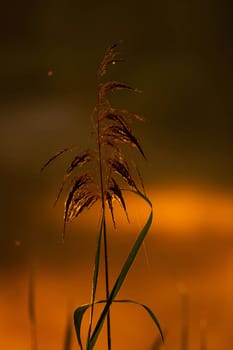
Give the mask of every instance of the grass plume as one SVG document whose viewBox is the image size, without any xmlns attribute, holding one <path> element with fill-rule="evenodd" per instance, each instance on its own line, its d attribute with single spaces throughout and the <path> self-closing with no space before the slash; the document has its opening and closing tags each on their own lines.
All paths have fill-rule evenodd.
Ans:
<svg viewBox="0 0 233 350">
<path fill-rule="evenodd" d="M 144 151 L 131 126 L 132 120 L 143 121 L 143 117 L 125 109 L 118 109 L 112 106 L 109 97 L 113 91 L 123 90 L 136 93 L 140 91 L 132 87 L 127 83 L 115 80 L 103 82 L 103 78 L 108 69 L 109 65 L 124 61 L 118 50 L 119 45 L 115 44 L 108 48 L 100 64 L 97 76 L 98 91 L 96 104 L 93 111 L 92 117 L 94 124 L 96 139 L 96 149 L 82 151 L 75 155 L 64 174 L 63 180 L 56 199 L 59 199 L 67 183 L 68 187 L 64 208 L 64 223 L 63 236 L 65 236 L 67 223 L 78 217 L 83 211 L 88 209 L 98 201 L 101 201 L 101 224 L 99 229 L 94 267 L 91 303 L 80 306 L 75 310 L 74 321 L 79 347 L 83 349 L 81 337 L 81 326 L 84 313 L 89 309 L 90 313 L 90 318 L 86 344 L 86 350 L 93 350 L 105 320 L 107 324 L 107 344 L 108 350 L 112 350 L 110 306 L 113 302 L 130 303 L 140 306 L 148 313 L 158 329 L 163 341 L 163 335 L 160 325 L 152 311 L 145 305 L 129 299 L 125 300 L 116 299 L 118 292 L 123 284 L 152 223 L 153 211 L 151 202 L 145 195 L 144 184 L 141 191 L 137 183 L 139 171 L 134 172 L 123 150 L 122 145 L 132 148 L 145 158 Z M 128 255 L 116 280 L 111 288 L 109 281 L 108 240 L 106 217 L 106 211 L 109 209 L 114 228 L 116 223 L 114 215 L 114 201 L 118 200 L 128 220 L 127 208 L 121 184 L 126 184 L 128 190 L 135 194 L 149 206 L 150 212 L 145 224 L 139 234 Z M 101 246 L 103 247 L 104 255 L 105 291 L 105 300 L 96 301 L 96 293 L 99 274 Z M 94 327 L 93 322 L 94 307 L 98 303 L 106 304 Z M 73 149 L 68 147 L 58 152 L 47 161 L 41 170 L 45 168 L 52 162 L 66 152 Z M 138 181 L 143 184 L 141 174 Z"/>
</svg>

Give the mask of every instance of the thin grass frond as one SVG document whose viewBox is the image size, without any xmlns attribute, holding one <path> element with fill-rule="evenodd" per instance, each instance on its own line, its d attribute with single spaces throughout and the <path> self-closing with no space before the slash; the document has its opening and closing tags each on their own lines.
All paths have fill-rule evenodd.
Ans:
<svg viewBox="0 0 233 350">
<path fill-rule="evenodd" d="M 57 196 L 55 200 L 54 205 L 55 206 L 59 199 L 61 195 L 61 193 L 62 193 L 66 182 L 68 178 L 66 177 L 64 177 L 64 178 L 58 192 Z"/>
<path fill-rule="evenodd" d="M 103 137 L 106 137 L 111 139 L 109 140 L 113 140 L 116 142 L 120 142 L 124 144 L 128 144 L 133 147 L 137 148 L 138 150 L 145 159 L 145 155 L 136 137 L 132 134 L 131 130 L 124 125 L 122 124 L 123 125 L 119 126 L 114 125 L 110 126 L 105 129 Z"/>
<path fill-rule="evenodd" d="M 56 198 L 54 203 L 54 207 L 55 206 L 60 197 L 66 183 L 69 177 L 75 168 L 80 167 L 91 161 L 91 157 L 90 152 L 86 151 L 75 156 L 65 174 Z"/>
<path fill-rule="evenodd" d="M 102 123 L 109 123 L 102 130 L 101 140 L 106 144 L 113 146 L 111 147 L 116 147 L 116 143 L 121 142 L 119 143 L 127 144 L 138 149 L 138 150 L 145 159 L 145 155 L 141 146 L 139 142 L 135 136 L 134 136 L 128 120 L 129 120 L 129 116 L 126 112 L 115 110 L 117 109 L 110 108 L 107 112 L 102 115 L 100 119 Z"/>
<path fill-rule="evenodd" d="M 115 109 L 111 108 L 111 109 L 102 115 L 100 119 L 101 122 L 106 121 L 115 122 L 117 124 L 122 125 L 127 127 L 128 126 L 129 128 L 129 125 L 124 115 L 123 115 L 118 111 Z"/>
<path fill-rule="evenodd" d="M 108 161 L 110 167 L 112 168 L 113 172 L 114 172 L 121 176 L 121 177 L 124 181 L 128 183 L 129 186 L 137 191 L 138 191 L 138 189 L 131 175 L 130 174 L 128 163 L 120 157 L 116 157 L 113 159 L 110 158 Z"/>
<path fill-rule="evenodd" d="M 88 173 L 84 173 L 74 180 L 74 184 L 65 202 L 64 217 L 64 227 L 63 234 L 64 236 L 65 232 L 66 223 L 69 222 L 71 217 L 73 217 L 73 213 L 74 211 L 76 216 L 77 212 L 75 209 L 75 205 L 80 214 L 80 205 L 83 207 L 82 210 L 84 209 L 83 205 L 87 198 L 87 192 L 86 188 L 88 184 L 89 184 L 94 181 L 93 180 L 92 176 Z M 86 205 L 87 207 L 87 202 Z"/>
<path fill-rule="evenodd" d="M 125 203 L 121 190 L 119 186 L 115 180 L 116 179 L 112 178 L 111 179 L 108 189 L 109 187 L 109 190 L 111 190 L 119 201 L 125 211 L 126 211 L 126 207 Z"/>
<path fill-rule="evenodd" d="M 72 161 L 68 169 L 67 170 L 65 175 L 70 175 L 70 174 L 75 168 L 80 167 L 87 163 L 91 160 L 91 156 L 89 151 L 85 151 L 81 153 L 75 156 L 75 157 Z"/>
<path fill-rule="evenodd" d="M 123 122 L 124 125 L 129 125 L 129 122 L 131 122 L 133 118 L 134 119 L 139 120 L 137 121 L 144 122 L 145 120 L 146 119 L 142 116 L 133 112 L 131 112 L 125 109 L 117 109 L 110 106 L 112 105 L 109 105 L 109 109 L 106 108 L 106 109 L 100 118 L 100 121 L 108 119 L 114 121 L 118 121 L 121 123 Z"/>
<path fill-rule="evenodd" d="M 94 194 L 91 192 L 83 190 L 78 193 L 77 194 L 74 199 L 70 208 L 70 211 L 68 216 L 67 221 L 71 221 L 79 215 L 85 209 L 90 209 L 93 204 L 99 199 L 99 195 L 95 194 Z"/>
<path fill-rule="evenodd" d="M 113 204 L 114 195 L 113 194 L 111 191 L 105 191 L 105 197 L 107 201 L 109 209 L 111 214 L 112 220 L 114 227 L 115 228 L 116 228 L 116 224 L 114 215 Z"/>
<path fill-rule="evenodd" d="M 66 227 L 66 223 L 70 222 L 75 218 L 76 218 L 82 213 L 84 209 L 90 209 L 98 200 L 100 198 L 98 194 L 95 194 L 84 189 L 85 190 L 80 190 L 76 192 L 74 198 L 67 200 L 65 207 L 64 221 L 63 232 L 63 237 L 64 239 Z"/>
<path fill-rule="evenodd" d="M 63 149 L 59 151 L 54 155 L 50 158 L 49 159 L 42 167 L 41 170 L 41 172 L 52 162 L 61 155 L 68 151 L 69 151 L 73 150 L 76 146 L 70 146 L 72 147 L 68 147 Z"/>
<path fill-rule="evenodd" d="M 125 201 L 123 197 L 122 192 L 119 186 L 113 177 L 109 180 L 109 182 L 107 194 L 107 199 L 111 213 L 113 221 L 114 227 L 116 227 L 116 224 L 114 218 L 113 211 L 113 207 L 112 202 L 115 200 L 117 200 L 120 204 L 124 210 L 125 213 L 128 221 L 129 223 L 129 219 L 126 206 Z"/>
<path fill-rule="evenodd" d="M 116 153 L 116 154 L 120 153 L 120 149 L 118 145 L 115 140 L 112 139 L 112 140 L 108 137 L 106 137 L 102 136 L 101 141 L 101 142 L 103 146 L 107 146 L 113 149 Z"/>
<path fill-rule="evenodd" d="M 125 60 L 122 58 L 117 58 L 117 56 L 121 53 L 115 50 L 117 49 L 118 44 L 116 43 L 108 48 L 106 51 L 99 68 L 97 76 L 98 81 L 102 78 L 105 73 L 106 73 L 108 65 L 113 64 L 120 62 L 122 62 Z"/>
<path fill-rule="evenodd" d="M 145 117 L 144 117 L 141 115 L 136 113 L 130 112 L 126 110 L 122 110 L 123 115 L 125 113 L 129 116 L 136 119 L 137 120 L 143 122 L 145 122 Z M 140 89 L 139 92 L 141 92 Z"/>
<path fill-rule="evenodd" d="M 108 92 L 110 92 L 114 90 L 130 90 L 135 92 L 139 92 L 139 90 L 135 88 L 134 88 L 127 84 L 123 82 L 115 81 L 108 81 L 110 82 L 105 82 L 107 83 L 100 84 L 99 93 L 99 100 L 102 101 L 102 100 Z"/>
</svg>

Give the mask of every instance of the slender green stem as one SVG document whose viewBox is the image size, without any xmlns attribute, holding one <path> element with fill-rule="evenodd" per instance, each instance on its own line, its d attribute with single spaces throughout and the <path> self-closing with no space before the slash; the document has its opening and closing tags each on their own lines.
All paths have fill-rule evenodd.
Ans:
<svg viewBox="0 0 233 350">
<path fill-rule="evenodd" d="M 100 105 L 98 100 L 97 107 L 97 128 L 98 144 L 99 166 L 100 181 L 101 191 L 102 211 L 103 217 L 103 236 L 104 252 L 104 256 L 105 278 L 105 285 L 106 301 L 107 299 L 108 301 L 110 292 L 109 291 L 109 280 L 108 259 L 108 251 L 107 240 L 106 221 L 105 210 L 104 189 L 103 171 L 102 154 L 101 144 L 100 125 L 99 115 Z M 110 313 L 110 309 L 107 315 L 107 338 L 108 350 L 111 350 L 111 326 Z"/>
<path fill-rule="evenodd" d="M 109 291 L 109 280 L 108 261 L 108 257 L 107 240 L 106 223 L 104 219 L 104 225 L 103 230 L 104 230 L 103 234 L 104 242 L 104 252 L 105 270 L 105 276 L 106 294 L 106 298 L 108 301 L 110 292 Z M 107 315 L 107 334 L 108 350 L 111 350 L 111 330 L 110 313 L 110 309 Z"/>
<path fill-rule="evenodd" d="M 95 298 L 96 294 L 97 285 L 99 273 L 100 252 L 103 233 L 103 216 L 101 219 L 100 229 L 98 237 L 97 248 L 96 252 L 94 269 L 93 276 L 92 289 L 91 304 L 91 308 L 89 326 L 87 339 L 86 350 L 90 349 L 89 348 L 89 343 L 91 336 L 92 327 L 94 311 Z"/>
</svg>

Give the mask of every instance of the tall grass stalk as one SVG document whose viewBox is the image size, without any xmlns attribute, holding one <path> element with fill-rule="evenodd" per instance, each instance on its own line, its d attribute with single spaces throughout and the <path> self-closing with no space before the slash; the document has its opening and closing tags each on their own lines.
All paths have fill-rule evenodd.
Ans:
<svg viewBox="0 0 233 350">
<path fill-rule="evenodd" d="M 188 350 L 189 346 L 189 296 L 187 290 L 184 288 L 181 292 L 181 350 Z"/>
<path fill-rule="evenodd" d="M 145 194 L 142 179 L 137 168 L 132 166 L 125 155 L 124 149 L 125 145 L 133 148 L 145 158 L 144 152 L 137 138 L 133 133 L 131 125 L 134 120 L 143 121 L 143 117 L 133 112 L 113 107 L 109 98 L 110 94 L 118 90 L 126 90 L 138 93 L 138 90 L 125 83 L 116 80 L 104 82 L 103 78 L 110 65 L 123 61 L 117 45 L 113 45 L 107 49 L 99 67 L 97 78 L 98 89 L 97 100 L 92 116 L 95 127 L 97 150 L 84 150 L 76 154 L 66 170 L 56 200 L 56 202 L 67 185 L 67 193 L 64 209 L 64 220 L 63 237 L 65 237 L 67 223 L 78 217 L 84 210 L 89 208 L 99 200 L 101 204 L 101 217 L 96 250 L 92 283 L 91 303 L 79 306 L 74 313 L 74 323 L 78 342 L 80 349 L 84 350 L 81 335 L 81 328 L 83 317 L 86 311 L 90 311 L 89 323 L 86 344 L 86 350 L 93 350 L 106 319 L 107 322 L 107 344 L 108 350 L 112 350 L 110 306 L 114 303 L 133 303 L 143 308 L 149 315 L 158 329 L 163 340 L 162 330 L 153 312 L 145 305 L 129 299 L 123 300 L 116 299 L 118 292 L 123 284 L 152 223 L 153 213 L 152 204 Z M 126 259 L 117 278 L 111 288 L 109 284 L 108 241 L 106 218 L 106 211 L 108 207 L 114 228 L 116 228 L 114 209 L 114 201 L 119 202 L 128 220 L 128 215 L 122 187 L 123 183 L 127 185 L 127 190 L 136 195 L 138 199 L 143 200 L 145 204 L 149 206 L 150 212 L 145 224 L 141 230 Z M 105 299 L 96 301 L 96 296 L 101 258 L 101 247 L 103 247 L 104 255 L 105 293 Z M 68 151 L 73 151 L 76 146 L 62 149 L 49 159 L 42 168 L 42 170 L 58 157 Z M 103 310 L 93 327 L 93 321 L 94 309 L 96 304 L 104 304 Z M 138 175 L 142 189 L 139 188 L 135 179 Z"/>
<path fill-rule="evenodd" d="M 72 346 L 72 324 L 70 315 L 68 315 L 65 329 L 64 340 L 63 350 L 71 350 Z"/>
<path fill-rule="evenodd" d="M 203 317 L 200 321 L 200 350 L 207 350 L 207 320 L 204 318 Z"/>
<path fill-rule="evenodd" d="M 28 311 L 30 326 L 30 332 L 31 346 L 31 350 L 38 350 L 37 336 L 36 323 L 36 316 L 35 297 L 35 277 L 34 268 L 31 268 L 28 285 Z"/>
<path fill-rule="evenodd" d="M 103 221 L 103 234 L 104 252 L 104 256 L 105 278 L 105 284 L 106 300 L 110 299 L 109 298 L 109 285 L 108 252 L 107 236 L 106 225 L 105 200 L 104 191 L 104 184 L 103 163 L 102 150 L 101 133 L 100 124 L 101 110 L 100 106 L 101 100 L 100 102 L 100 97 L 98 94 L 98 101 L 96 106 L 97 110 L 97 135 L 98 147 L 99 169 L 100 184 L 101 192 L 102 215 Z M 111 350 L 111 328 L 110 309 L 107 315 L 107 338 L 108 350 Z M 91 327 L 90 330 L 91 332 Z"/>
</svg>

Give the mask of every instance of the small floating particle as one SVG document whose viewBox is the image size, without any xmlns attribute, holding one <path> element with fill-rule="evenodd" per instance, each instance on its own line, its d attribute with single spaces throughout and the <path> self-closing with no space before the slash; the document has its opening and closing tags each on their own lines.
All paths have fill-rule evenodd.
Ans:
<svg viewBox="0 0 233 350">
<path fill-rule="evenodd" d="M 14 242 L 16 247 L 20 247 L 21 245 L 21 241 L 19 240 L 15 240 Z"/>
<path fill-rule="evenodd" d="M 48 77 L 52 77 L 53 75 L 54 74 L 52 70 L 49 70 L 47 73 Z"/>
</svg>

